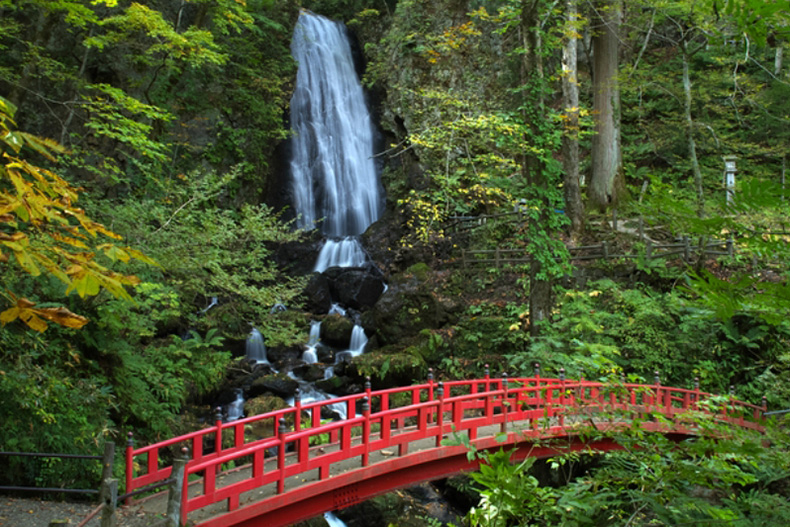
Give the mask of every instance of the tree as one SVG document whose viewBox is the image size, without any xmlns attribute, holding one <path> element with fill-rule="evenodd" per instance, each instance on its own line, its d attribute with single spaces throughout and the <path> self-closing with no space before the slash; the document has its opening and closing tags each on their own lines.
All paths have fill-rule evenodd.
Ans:
<svg viewBox="0 0 790 527">
<path fill-rule="evenodd" d="M 34 277 L 42 275 L 42 270 L 67 285 L 65 295 L 75 290 L 80 297 L 94 296 L 104 289 L 117 297 L 131 299 L 124 287 L 140 282 L 135 276 L 116 273 L 95 261 L 97 255 L 102 254 L 111 260 L 127 261 L 132 258 L 153 264 L 154 262 L 142 253 L 129 247 L 121 247 L 109 242 L 96 244 L 94 240 L 101 236 L 118 241 L 121 237 L 90 218 L 75 203 L 79 196 L 79 192 L 54 172 L 28 162 L 23 155 L 23 150 L 31 149 L 54 163 L 55 154 L 63 150 L 56 142 L 16 130 L 13 118 L 17 107 L 0 96 L 0 147 L 3 161 L 0 167 L 0 263 L 9 264 L 11 254 L 19 268 Z M 3 325 L 18 319 L 37 331 L 44 331 L 47 326 L 44 319 L 69 327 L 81 328 L 88 320 L 71 312 L 64 307 L 35 307 L 35 303 L 25 298 L 18 298 L 9 292 L 7 297 L 16 305 L 0 314 L 0 321 Z"/>
<path fill-rule="evenodd" d="M 580 185 L 579 150 L 580 120 L 577 49 L 579 34 L 578 30 L 579 16 L 577 0 L 565 0 L 565 7 L 566 22 L 564 31 L 565 41 L 563 48 L 562 67 L 563 71 L 562 80 L 563 105 L 565 130 L 562 138 L 565 202 L 565 212 L 570 221 L 570 234 L 571 240 L 577 240 L 584 226 L 584 213 Z"/>
<path fill-rule="evenodd" d="M 617 75 L 619 63 L 619 33 L 622 14 L 620 0 L 600 0 L 593 5 L 593 107 L 595 130 L 591 145 L 592 173 L 589 188 L 589 198 L 594 206 L 603 210 L 617 203 L 624 186 L 620 142 L 620 101 Z"/>
</svg>

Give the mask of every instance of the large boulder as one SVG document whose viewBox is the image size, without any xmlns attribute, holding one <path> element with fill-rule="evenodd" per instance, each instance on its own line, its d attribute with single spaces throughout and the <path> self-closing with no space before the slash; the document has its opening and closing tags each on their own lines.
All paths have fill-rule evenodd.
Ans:
<svg viewBox="0 0 790 527">
<path fill-rule="evenodd" d="M 293 369 L 293 373 L 297 376 L 308 382 L 313 382 L 324 379 L 326 366 L 318 363 L 311 364 L 304 364 Z"/>
<path fill-rule="evenodd" d="M 374 331 L 379 346 L 395 344 L 406 338 L 417 335 L 423 329 L 431 329 L 440 328 L 455 320 L 464 307 L 461 298 L 442 295 L 438 286 L 432 282 L 433 273 L 422 263 L 421 266 L 412 266 L 411 271 L 393 276 L 386 291 L 381 297 L 374 307 L 362 313 L 361 322 L 365 328 Z"/>
<path fill-rule="evenodd" d="M 273 254 L 273 258 L 279 267 L 289 274 L 296 275 L 306 275 L 312 272 L 317 257 L 320 251 L 322 240 L 322 234 L 317 230 L 313 230 L 304 234 L 300 240 L 283 243 L 277 246 Z"/>
<path fill-rule="evenodd" d="M 324 274 L 320 273 L 313 273 L 304 290 L 306 299 L 305 304 L 305 309 L 310 312 L 316 314 L 321 314 L 328 313 L 332 304 L 332 298 L 330 290 L 330 282 Z"/>
<path fill-rule="evenodd" d="M 363 310 L 374 306 L 386 288 L 384 277 L 381 271 L 373 263 L 362 267 L 329 268 L 323 273 L 328 280 L 331 297 L 339 303 L 352 309 Z"/>
<path fill-rule="evenodd" d="M 252 382 L 246 393 L 248 398 L 254 398 L 264 394 L 270 393 L 285 398 L 292 397 L 298 387 L 297 381 L 291 378 L 286 373 L 277 373 L 275 374 L 267 375 L 259 378 Z"/>
<path fill-rule="evenodd" d="M 324 318 L 321 324 L 320 339 L 323 344 L 341 349 L 347 349 L 351 340 L 354 324 L 350 319 L 335 313 Z"/>
</svg>

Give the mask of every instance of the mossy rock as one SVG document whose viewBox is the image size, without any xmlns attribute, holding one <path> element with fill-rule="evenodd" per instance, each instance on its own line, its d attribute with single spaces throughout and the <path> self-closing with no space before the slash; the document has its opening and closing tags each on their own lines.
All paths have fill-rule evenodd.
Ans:
<svg viewBox="0 0 790 527">
<path fill-rule="evenodd" d="M 346 349 L 349 345 L 354 326 L 354 323 L 349 319 L 338 314 L 331 314 L 324 318 L 321 324 L 321 333 L 320 337 L 322 342 L 328 345 Z"/>
<path fill-rule="evenodd" d="M 266 394 L 247 400 L 244 406 L 245 415 L 249 417 L 266 413 L 290 407 L 282 398 L 272 395 Z M 274 436 L 274 419 L 264 419 L 245 426 L 245 435 L 248 440 Z"/>
<path fill-rule="evenodd" d="M 426 263 L 422 262 L 417 263 L 412 265 L 406 270 L 407 273 L 415 276 L 419 281 L 423 282 L 427 279 L 428 275 L 431 271 L 431 268 Z"/>
<path fill-rule="evenodd" d="M 252 416 L 290 407 L 282 398 L 273 395 L 266 394 L 247 400 L 244 405 L 245 416 Z"/>
<path fill-rule="evenodd" d="M 420 356 L 401 352 L 389 353 L 372 352 L 358 356 L 352 362 L 352 368 L 362 378 L 369 376 L 376 389 L 384 389 L 399 386 L 409 385 L 415 380 L 424 378 L 427 371 L 426 363 Z"/>
</svg>

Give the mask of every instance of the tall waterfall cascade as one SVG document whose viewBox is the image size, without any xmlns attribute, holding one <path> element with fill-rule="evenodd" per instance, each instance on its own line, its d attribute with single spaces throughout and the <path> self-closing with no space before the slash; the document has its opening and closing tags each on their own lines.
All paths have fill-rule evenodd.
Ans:
<svg viewBox="0 0 790 527">
<path fill-rule="evenodd" d="M 295 89 L 291 101 L 291 123 L 294 133 L 290 166 L 294 209 L 299 216 L 298 225 L 306 230 L 317 226 L 328 237 L 316 267 L 318 272 L 332 266 L 357 266 L 365 263 L 365 254 L 356 238 L 381 216 L 383 205 L 383 195 L 374 158 L 374 125 L 366 104 L 364 92 L 356 72 L 349 38 L 343 24 L 303 10 L 298 20 L 291 46 L 292 55 L 298 63 Z"/>
</svg>

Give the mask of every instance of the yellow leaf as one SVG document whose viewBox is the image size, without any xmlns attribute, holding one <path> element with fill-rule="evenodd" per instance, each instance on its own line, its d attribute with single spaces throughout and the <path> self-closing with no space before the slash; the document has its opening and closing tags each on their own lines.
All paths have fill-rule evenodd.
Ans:
<svg viewBox="0 0 790 527">
<path fill-rule="evenodd" d="M 68 287 L 67 293 L 72 290 L 76 290 L 81 298 L 85 298 L 85 296 L 93 296 L 99 293 L 100 287 L 99 282 L 93 274 L 89 273 L 85 273 L 82 277 L 74 280 L 69 288 Z"/>
<path fill-rule="evenodd" d="M 17 319 L 21 310 L 17 307 L 13 307 L 0 313 L 0 323 L 4 325 Z"/>
<path fill-rule="evenodd" d="M 62 326 L 78 329 L 82 327 L 90 321 L 86 318 L 72 312 L 64 307 L 59 307 L 57 308 L 48 308 L 34 309 L 35 313 L 49 320 Z"/>
<path fill-rule="evenodd" d="M 39 332 L 44 332 L 47 328 L 46 322 L 37 316 L 34 310 L 24 310 L 20 313 L 19 318 L 32 329 L 33 329 Z"/>
<path fill-rule="evenodd" d="M 51 308 L 34 308 L 35 304 L 26 298 L 18 298 L 16 306 L 0 313 L 0 323 L 4 325 L 17 319 L 19 319 L 31 328 L 37 331 L 42 332 L 47 329 L 47 323 L 41 318 L 49 320 L 62 326 L 77 329 L 82 327 L 89 322 L 87 318 L 75 314 L 65 307 Z"/>
<path fill-rule="evenodd" d="M 125 251 L 132 257 L 142 262 L 159 267 L 161 267 L 161 265 L 153 259 L 146 255 L 140 251 L 129 247 L 124 247 Z"/>
<path fill-rule="evenodd" d="M 109 258 L 115 261 L 119 260 L 123 262 L 127 262 L 131 259 L 129 253 L 122 249 L 112 244 L 102 244 L 96 248 L 103 250 L 105 255 Z"/>
</svg>

